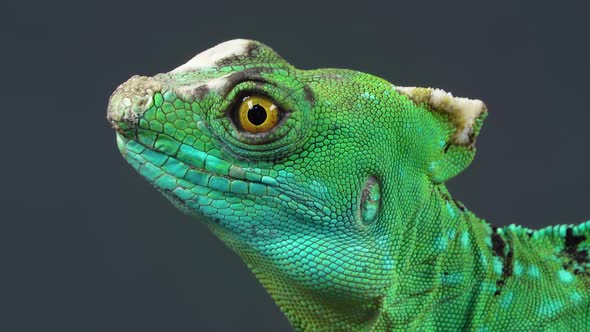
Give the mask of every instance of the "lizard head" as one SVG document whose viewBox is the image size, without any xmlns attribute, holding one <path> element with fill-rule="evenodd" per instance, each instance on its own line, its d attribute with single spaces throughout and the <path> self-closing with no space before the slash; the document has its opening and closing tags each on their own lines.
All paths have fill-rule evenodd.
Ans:
<svg viewBox="0 0 590 332">
<path fill-rule="evenodd" d="M 220 239 L 242 256 L 280 305 L 287 306 L 288 299 L 314 297 L 318 301 L 340 303 L 343 311 L 352 301 L 365 306 L 354 315 L 373 315 L 390 283 L 396 264 L 395 235 L 419 210 L 433 183 L 441 183 L 461 171 L 473 158 L 473 145 L 486 109 L 481 102 L 453 97 L 441 90 L 397 87 L 379 78 L 367 74 L 341 69 L 301 70 L 293 67 L 264 44 L 247 40 L 233 40 L 218 45 L 196 56 L 185 64 L 169 72 L 151 77 L 134 76 L 116 89 L 109 102 L 107 117 L 116 131 L 118 147 L 130 165 L 182 211 L 200 217 Z"/>
</svg>

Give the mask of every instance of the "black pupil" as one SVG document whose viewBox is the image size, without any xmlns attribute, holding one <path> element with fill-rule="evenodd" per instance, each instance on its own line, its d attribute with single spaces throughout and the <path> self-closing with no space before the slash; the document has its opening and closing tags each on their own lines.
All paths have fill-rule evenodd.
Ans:
<svg viewBox="0 0 590 332">
<path fill-rule="evenodd" d="M 248 112 L 247 116 L 249 121 L 253 124 L 257 126 L 260 125 L 265 122 L 265 121 L 267 117 L 267 113 L 264 107 L 258 104 L 256 104 L 249 109 Z"/>
</svg>

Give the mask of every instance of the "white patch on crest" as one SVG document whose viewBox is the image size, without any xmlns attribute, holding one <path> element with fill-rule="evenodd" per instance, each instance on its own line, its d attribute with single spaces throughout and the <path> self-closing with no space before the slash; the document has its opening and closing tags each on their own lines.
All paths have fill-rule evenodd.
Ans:
<svg viewBox="0 0 590 332">
<path fill-rule="evenodd" d="M 229 83 L 228 78 L 231 74 L 231 73 L 223 76 L 191 84 L 178 86 L 176 91 L 179 96 L 186 100 L 193 100 L 198 90 L 204 87 L 208 90 L 211 91 L 221 92 L 227 85 Z"/>
<path fill-rule="evenodd" d="M 470 136 L 473 131 L 475 120 L 483 113 L 487 112 L 487 108 L 481 100 L 455 97 L 450 93 L 440 89 L 412 87 L 404 87 L 396 86 L 394 89 L 417 103 L 427 103 L 432 109 L 449 114 L 457 130 L 452 138 L 452 142 L 457 145 L 469 145 L 473 143 Z"/>
<path fill-rule="evenodd" d="M 239 39 L 235 39 L 221 43 L 213 47 L 198 54 L 186 63 L 172 70 L 171 73 L 179 73 L 197 70 L 202 68 L 215 67 L 219 61 L 229 57 L 242 55 L 247 51 L 248 47 L 252 42 L 251 40 Z"/>
<path fill-rule="evenodd" d="M 220 91 L 228 84 L 228 80 L 226 79 L 232 74 L 227 74 L 227 75 L 213 79 L 209 81 L 208 80 L 207 86 L 209 90 Z"/>
</svg>

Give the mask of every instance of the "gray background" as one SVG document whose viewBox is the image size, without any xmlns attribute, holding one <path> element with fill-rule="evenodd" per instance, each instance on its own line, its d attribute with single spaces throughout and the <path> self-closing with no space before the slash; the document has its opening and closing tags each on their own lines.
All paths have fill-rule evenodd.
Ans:
<svg viewBox="0 0 590 332">
<path fill-rule="evenodd" d="M 443 87 L 456 95 L 482 98 L 491 110 L 478 144 L 479 154 L 469 170 L 449 184 L 452 192 L 472 210 L 499 226 L 517 222 L 535 228 L 555 223 L 580 222 L 589 218 L 588 189 L 590 184 L 588 143 L 590 59 L 588 5 L 552 1 L 498 2 L 389 1 L 387 5 L 365 0 L 357 3 L 221 1 L 146 1 L 131 4 L 118 1 L 22 2 L 2 5 L 0 94 L 2 98 L 2 172 L 0 250 L 0 331 L 288 331 L 290 326 L 245 266 L 197 221 L 182 215 L 126 165 L 116 149 L 114 136 L 105 119 L 106 102 L 114 87 L 134 74 L 150 75 L 170 70 L 197 53 L 225 40 L 240 37 L 264 41 L 299 68 L 344 67 L 372 73 L 398 84 Z"/>
</svg>

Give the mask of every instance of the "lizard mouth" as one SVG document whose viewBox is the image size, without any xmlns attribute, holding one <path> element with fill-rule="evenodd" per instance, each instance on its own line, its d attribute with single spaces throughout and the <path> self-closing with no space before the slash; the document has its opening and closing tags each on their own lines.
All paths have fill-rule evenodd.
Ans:
<svg viewBox="0 0 590 332">
<path fill-rule="evenodd" d="M 134 139 L 125 136 L 117 132 L 116 136 L 119 149 L 126 160 L 138 173 L 151 183 L 171 201 L 185 212 L 201 214 L 211 220 L 218 220 L 219 216 L 224 214 L 222 210 L 229 210 L 231 203 L 226 196 L 240 196 L 240 202 L 253 201 L 260 196 L 279 196 L 278 184 L 274 178 L 260 174 L 261 169 L 244 168 L 227 162 L 188 145 L 178 142 L 178 148 L 163 150 L 145 145 Z"/>
</svg>

